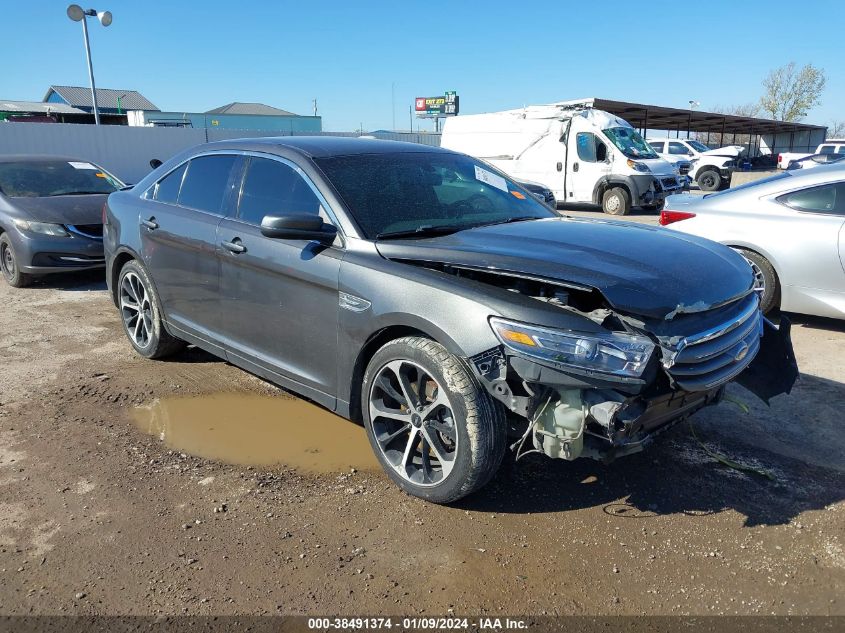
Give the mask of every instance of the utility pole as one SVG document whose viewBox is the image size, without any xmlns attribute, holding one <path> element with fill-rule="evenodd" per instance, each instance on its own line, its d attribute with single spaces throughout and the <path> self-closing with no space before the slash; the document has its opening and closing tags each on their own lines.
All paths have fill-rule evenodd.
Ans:
<svg viewBox="0 0 845 633">
<path fill-rule="evenodd" d="M 111 12 L 107 11 L 101 11 L 99 12 L 94 9 L 83 10 L 79 5 L 73 4 L 68 7 L 66 12 L 71 21 L 82 22 L 83 33 L 92 99 L 93 112 L 95 121 L 95 125 L 100 126 L 100 121 L 92 60 L 89 41 L 89 36 L 87 24 L 87 17 L 96 17 L 104 27 L 108 27 L 112 22 L 113 18 Z"/>
<path fill-rule="evenodd" d="M 396 132 L 396 125 L 395 102 L 395 82 L 391 82 L 391 100 L 392 122 L 392 130 Z"/>
<path fill-rule="evenodd" d="M 312 100 L 313 104 L 313 116 L 318 116 L 317 98 L 315 98 Z"/>
</svg>

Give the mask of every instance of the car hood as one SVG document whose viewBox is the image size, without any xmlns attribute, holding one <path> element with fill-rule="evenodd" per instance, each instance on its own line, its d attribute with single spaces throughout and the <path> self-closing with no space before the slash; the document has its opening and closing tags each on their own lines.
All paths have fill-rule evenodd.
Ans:
<svg viewBox="0 0 845 633">
<path fill-rule="evenodd" d="M 8 198 L 11 205 L 20 211 L 27 219 L 40 222 L 71 225 L 102 224 L 102 210 L 107 198 L 107 194 L 92 194 L 88 195 L 54 196 L 50 197 L 20 197 Z"/>
<path fill-rule="evenodd" d="M 652 174 L 656 176 L 671 176 L 676 175 L 671 163 L 662 157 L 657 158 L 643 159 L 635 159 L 639 162 L 641 162 L 648 166 Z"/>
<path fill-rule="evenodd" d="M 752 289 L 753 277 L 750 267 L 741 256 L 724 246 L 708 240 L 655 227 L 614 221 L 579 219 L 566 217 L 474 228 L 442 237 L 377 242 L 377 248 L 382 256 L 392 260 L 439 263 L 526 275 L 599 290 L 613 309 L 621 312 L 648 318 L 669 319 L 680 313 L 706 310 L 747 294 Z"/>
<path fill-rule="evenodd" d="M 744 152 L 744 148 L 740 146 L 727 146 L 700 153 L 704 156 L 725 157 L 737 158 Z"/>
</svg>

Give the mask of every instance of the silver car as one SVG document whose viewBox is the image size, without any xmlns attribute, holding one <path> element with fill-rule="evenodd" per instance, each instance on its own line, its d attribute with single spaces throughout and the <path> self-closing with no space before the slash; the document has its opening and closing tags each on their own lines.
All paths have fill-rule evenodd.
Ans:
<svg viewBox="0 0 845 633">
<path fill-rule="evenodd" d="M 774 309 L 835 318 L 845 318 L 845 165 L 836 164 L 805 171 L 790 171 L 728 190 L 703 196 L 674 196 L 669 198 L 659 222 L 670 229 L 708 238 L 737 249 L 752 264 L 761 296 L 761 308 L 766 312 Z"/>
</svg>

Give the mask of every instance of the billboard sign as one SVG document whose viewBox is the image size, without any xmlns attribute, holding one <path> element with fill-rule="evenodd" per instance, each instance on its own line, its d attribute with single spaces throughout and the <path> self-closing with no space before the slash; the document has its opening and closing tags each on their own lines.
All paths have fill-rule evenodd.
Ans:
<svg viewBox="0 0 845 633">
<path fill-rule="evenodd" d="M 449 116 L 457 115 L 459 111 L 459 99 L 457 95 L 454 91 L 447 91 L 444 96 L 430 97 L 417 97 L 415 100 L 415 111 L 418 116 L 428 117 Z"/>
</svg>

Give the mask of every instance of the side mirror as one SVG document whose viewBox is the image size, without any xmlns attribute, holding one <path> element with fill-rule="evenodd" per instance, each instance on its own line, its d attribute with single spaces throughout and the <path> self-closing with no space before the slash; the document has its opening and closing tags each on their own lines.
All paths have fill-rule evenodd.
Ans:
<svg viewBox="0 0 845 633">
<path fill-rule="evenodd" d="M 149 161 L 150 167 L 153 169 L 159 168 L 158 167 L 163 164 L 163 161 L 155 158 Z"/>
<path fill-rule="evenodd" d="M 324 223 L 323 219 L 318 215 L 310 213 L 295 213 L 283 215 L 268 215 L 263 218 L 261 225 L 261 231 L 264 236 L 274 238 L 316 241 L 328 243 L 334 240 L 337 233 L 336 227 L 330 224 Z"/>
</svg>

